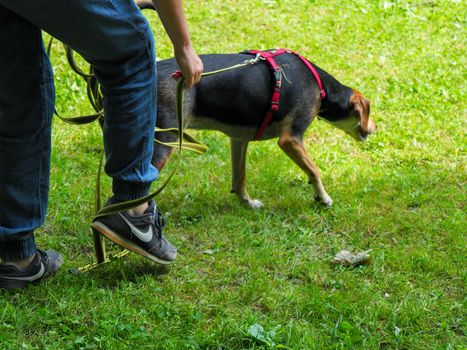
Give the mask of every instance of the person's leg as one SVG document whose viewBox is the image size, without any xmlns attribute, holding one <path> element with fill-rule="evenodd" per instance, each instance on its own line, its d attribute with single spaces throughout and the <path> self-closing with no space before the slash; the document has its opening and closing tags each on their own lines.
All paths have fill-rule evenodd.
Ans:
<svg viewBox="0 0 467 350">
<path fill-rule="evenodd" d="M 48 194 L 50 161 L 51 119 L 53 114 L 54 92 L 52 71 L 43 49 L 40 29 L 0 5 L 0 46 L 2 50 L 0 57 L 0 116 L 0 259 L 8 261 L 25 259 L 32 256 L 37 252 L 32 231 L 44 222 Z"/>
<path fill-rule="evenodd" d="M 151 164 L 156 107 L 156 73 L 153 37 L 148 24 L 132 0 L 101 0 L 87 1 L 65 0 L 39 0 L 32 2 L 22 0 L 0 0 L 0 4 L 19 14 L 34 25 L 45 30 L 65 43 L 78 52 L 93 65 L 104 95 L 105 116 L 104 121 L 104 139 L 106 154 L 106 171 L 113 179 L 113 201 L 123 201 L 138 198 L 147 194 L 152 181 L 157 178 L 157 169 Z M 168 243 L 163 236 L 158 213 L 154 205 L 150 205 L 149 211 L 143 214 L 144 218 L 135 218 L 136 221 L 144 222 L 154 234 L 150 242 L 144 242 L 144 250 L 151 250 L 164 259 L 174 260 L 176 249 Z M 132 235 L 134 226 L 127 226 L 125 235 Z"/>
<path fill-rule="evenodd" d="M 0 288 L 10 289 L 23 287 L 31 283 L 37 283 L 55 272 L 64 262 L 59 253 L 52 251 L 37 251 L 32 231 L 43 223 L 46 210 L 49 184 L 51 124 L 54 101 L 54 92 L 52 70 L 44 52 L 40 30 L 14 13 L 0 5 L 0 45 L 3 49 L 0 58 L 0 130 Z"/>
</svg>

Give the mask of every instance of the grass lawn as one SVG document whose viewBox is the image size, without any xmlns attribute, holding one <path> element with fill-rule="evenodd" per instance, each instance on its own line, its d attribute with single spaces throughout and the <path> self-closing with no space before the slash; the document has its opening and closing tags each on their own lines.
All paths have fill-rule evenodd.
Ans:
<svg viewBox="0 0 467 350">
<path fill-rule="evenodd" d="M 372 116 L 378 125 L 378 132 L 362 145 L 334 128 L 316 120 L 305 135 L 309 151 L 322 171 L 323 181 L 335 204 L 327 210 L 315 202 L 304 174 L 277 148 L 275 140 L 250 144 L 248 163 L 249 193 L 264 202 L 265 208 L 257 212 L 241 206 L 230 192 L 229 139 L 217 132 L 192 132 L 210 148 L 205 156 L 185 153 L 179 173 L 157 200 L 168 221 L 166 235 L 180 249 L 177 263 L 165 269 L 133 254 L 80 276 L 69 272 L 94 260 L 90 224 L 93 214 L 95 177 L 101 146 L 101 134 L 97 125 L 76 127 L 54 120 L 50 205 L 46 223 L 37 233 L 38 245 L 59 250 L 67 261 L 56 277 L 41 286 L 17 292 L 0 292 L 0 349 L 452 349 L 466 349 L 465 297 L 466 265 L 466 37 L 466 3 L 459 0 L 314 1 L 253 0 L 184 1 L 195 45 L 202 54 L 285 47 L 298 51 L 344 83 L 361 91 L 372 101 Z M 57 107 L 64 115 L 75 115 L 90 112 L 82 80 L 71 72 L 56 45 L 52 59 L 56 75 Z M 333 266 L 329 260 L 342 249 L 362 251 L 371 249 L 371 264 L 353 269 Z M 147 13 L 157 38 L 159 58 L 171 57 L 171 46 L 155 14 Z M 104 190 L 109 193 L 109 179 L 104 180 Z M 109 252 L 120 251 L 108 244 Z"/>
</svg>

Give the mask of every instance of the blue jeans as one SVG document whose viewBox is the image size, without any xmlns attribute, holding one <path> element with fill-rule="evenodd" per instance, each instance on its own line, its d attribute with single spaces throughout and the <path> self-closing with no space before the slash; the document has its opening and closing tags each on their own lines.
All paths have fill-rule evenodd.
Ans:
<svg viewBox="0 0 467 350">
<path fill-rule="evenodd" d="M 41 29 L 63 42 L 79 53 L 93 65 L 104 96 L 104 108 L 105 112 L 103 130 L 106 158 L 105 171 L 112 178 L 114 196 L 119 200 L 135 199 L 148 194 L 151 184 L 158 176 L 157 170 L 151 163 L 156 112 L 156 95 L 157 79 L 153 36 L 148 23 L 132 0 L 0 0 L 0 228 L 0 258 L 8 260 L 25 258 L 35 253 L 36 249 L 32 232 L 44 223 L 47 207 L 49 184 L 51 139 L 51 124 L 54 106 L 54 94 L 53 73 L 42 42 Z"/>
</svg>

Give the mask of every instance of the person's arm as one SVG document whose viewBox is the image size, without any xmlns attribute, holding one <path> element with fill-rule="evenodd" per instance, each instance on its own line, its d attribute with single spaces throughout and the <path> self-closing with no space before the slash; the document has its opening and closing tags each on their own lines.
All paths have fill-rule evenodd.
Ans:
<svg viewBox="0 0 467 350">
<path fill-rule="evenodd" d="M 176 60 L 186 80 L 186 86 L 190 87 L 200 81 L 203 70 L 203 63 L 192 46 L 189 34 L 188 27 L 183 9 L 182 0 L 153 0 L 162 23 L 173 45 Z"/>
</svg>

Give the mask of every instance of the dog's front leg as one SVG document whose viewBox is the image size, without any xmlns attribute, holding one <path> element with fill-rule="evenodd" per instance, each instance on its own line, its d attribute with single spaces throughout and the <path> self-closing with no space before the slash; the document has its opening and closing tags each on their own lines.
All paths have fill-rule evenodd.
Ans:
<svg viewBox="0 0 467 350">
<path fill-rule="evenodd" d="M 332 200 L 325 190 L 320 177 L 320 172 L 318 168 L 307 153 L 303 144 L 301 138 L 293 137 L 288 133 L 284 133 L 279 139 L 278 144 L 281 149 L 306 173 L 309 179 L 309 183 L 313 186 L 315 194 L 315 200 L 322 203 L 327 206 L 332 206 Z"/>
<path fill-rule="evenodd" d="M 231 192 L 236 194 L 240 201 L 244 203 L 254 209 L 262 208 L 263 204 L 260 200 L 250 199 L 246 189 L 246 157 L 248 142 L 241 141 L 231 138 L 231 151 L 232 173 L 232 188 Z"/>
</svg>

